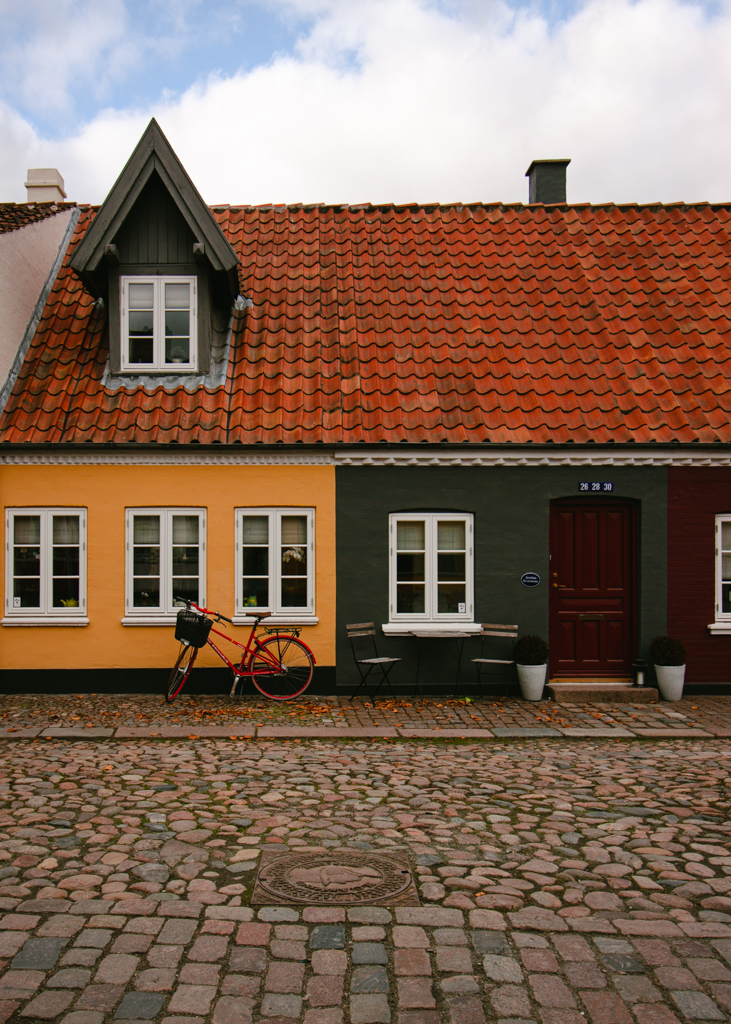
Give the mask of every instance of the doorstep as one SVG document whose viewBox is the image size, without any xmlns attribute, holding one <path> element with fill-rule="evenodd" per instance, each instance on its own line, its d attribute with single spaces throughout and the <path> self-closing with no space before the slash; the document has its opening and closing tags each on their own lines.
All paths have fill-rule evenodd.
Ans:
<svg viewBox="0 0 731 1024">
<path fill-rule="evenodd" d="M 659 691 L 653 687 L 634 687 L 630 681 L 620 680 L 562 679 L 564 680 L 551 680 L 546 687 L 547 696 L 558 703 L 622 703 L 639 704 L 659 702 Z"/>
</svg>

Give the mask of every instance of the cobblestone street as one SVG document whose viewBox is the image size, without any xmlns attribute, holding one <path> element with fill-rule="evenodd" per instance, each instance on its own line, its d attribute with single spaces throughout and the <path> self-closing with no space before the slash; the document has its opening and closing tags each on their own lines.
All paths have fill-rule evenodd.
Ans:
<svg viewBox="0 0 731 1024">
<path fill-rule="evenodd" d="M 295 1024 L 480 1024 L 484 1021 L 548 1024 L 663 1024 L 723 1020 L 731 1016 L 731 826 L 728 813 L 731 744 L 724 737 L 614 740 L 559 738 L 453 742 L 384 738 L 372 741 L 345 736 L 341 739 L 36 739 L 2 740 L 0 817 L 0 1021 L 60 1021 L 70 1024 L 152 1021 L 168 1024 Z M 332 850 L 405 851 L 416 876 L 421 907 L 250 906 L 259 858 L 272 851 Z M 3 697 L 4 728 L 61 724 L 98 725 L 90 697 Z M 700 698 L 680 705 L 583 709 L 580 714 L 601 726 L 608 716 L 684 714 L 704 730 L 730 699 Z M 151 698 L 95 698 L 125 722 L 171 720 Z M 539 713 L 581 725 L 576 708 L 505 704 L 477 713 L 492 728 L 491 713 L 523 722 Z M 225 699 L 190 700 L 173 711 L 185 720 L 225 704 Z M 471 714 L 469 706 L 443 703 L 432 708 L 433 729 L 452 715 Z M 392 709 L 386 706 L 373 717 L 377 725 Z"/>
</svg>

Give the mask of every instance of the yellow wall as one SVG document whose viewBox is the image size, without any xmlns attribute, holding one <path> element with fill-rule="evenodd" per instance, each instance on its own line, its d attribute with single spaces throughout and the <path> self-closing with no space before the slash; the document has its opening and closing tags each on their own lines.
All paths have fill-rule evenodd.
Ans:
<svg viewBox="0 0 731 1024">
<path fill-rule="evenodd" d="M 41 506 L 76 506 L 88 508 L 87 612 L 90 623 L 87 627 L 3 627 L 0 631 L 0 667 L 4 669 L 97 668 L 152 668 L 172 666 L 178 649 L 171 627 L 125 627 L 120 623 L 125 611 L 125 507 L 207 507 L 207 605 L 232 617 L 234 609 L 235 587 L 234 508 L 249 506 L 298 506 L 315 508 L 315 611 L 320 620 L 319 625 L 303 627 L 302 638 L 312 648 L 318 665 L 335 665 L 335 470 L 329 466 L 60 466 L 0 466 L 0 493 L 4 507 Z M 222 666 L 221 661 L 206 647 L 196 664 Z M 231 627 L 231 634 L 244 641 L 249 627 Z"/>
</svg>

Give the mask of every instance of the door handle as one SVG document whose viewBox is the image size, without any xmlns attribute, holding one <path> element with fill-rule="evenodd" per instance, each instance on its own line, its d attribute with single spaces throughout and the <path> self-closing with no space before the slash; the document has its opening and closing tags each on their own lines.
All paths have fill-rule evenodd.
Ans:
<svg viewBox="0 0 731 1024">
<path fill-rule="evenodd" d="M 552 584 L 552 585 L 554 589 L 571 589 L 569 587 L 555 583 Z"/>
</svg>

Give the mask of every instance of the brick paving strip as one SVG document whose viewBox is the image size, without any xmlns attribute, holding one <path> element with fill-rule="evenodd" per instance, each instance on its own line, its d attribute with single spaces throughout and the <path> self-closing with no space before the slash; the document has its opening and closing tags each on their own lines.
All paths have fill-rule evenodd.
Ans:
<svg viewBox="0 0 731 1024">
<path fill-rule="evenodd" d="M 396 715 L 360 708 L 329 737 L 273 735 L 265 719 L 212 726 L 169 722 L 132 724 L 152 698 L 105 698 L 123 721 L 86 729 L 93 698 L 4 696 L 0 702 L 6 726 L 26 730 L 32 712 L 55 713 L 79 738 L 23 736 L 19 742 L 0 742 L 0 1023 L 122 1024 L 143 1021 L 159 1024 L 587 1024 L 671 1024 L 728 1020 L 731 1012 L 731 742 L 711 735 L 706 721 L 722 726 L 728 698 L 699 698 L 640 712 L 635 722 L 624 704 L 621 714 L 517 706 L 521 702 L 489 702 L 472 737 L 461 743 L 432 742 L 449 728 L 464 735 L 475 705 L 418 706 L 420 719 L 395 703 Z M 250 907 L 249 901 L 261 852 L 321 850 L 336 856 L 338 850 L 405 850 L 414 871 L 422 907 Z M 186 718 L 223 702 L 189 700 Z M 649 716 L 671 735 L 643 738 Z M 614 730 L 628 732 L 633 722 L 633 741 L 617 743 Z M 167 739 L 128 734 L 138 727 Z"/>
</svg>

